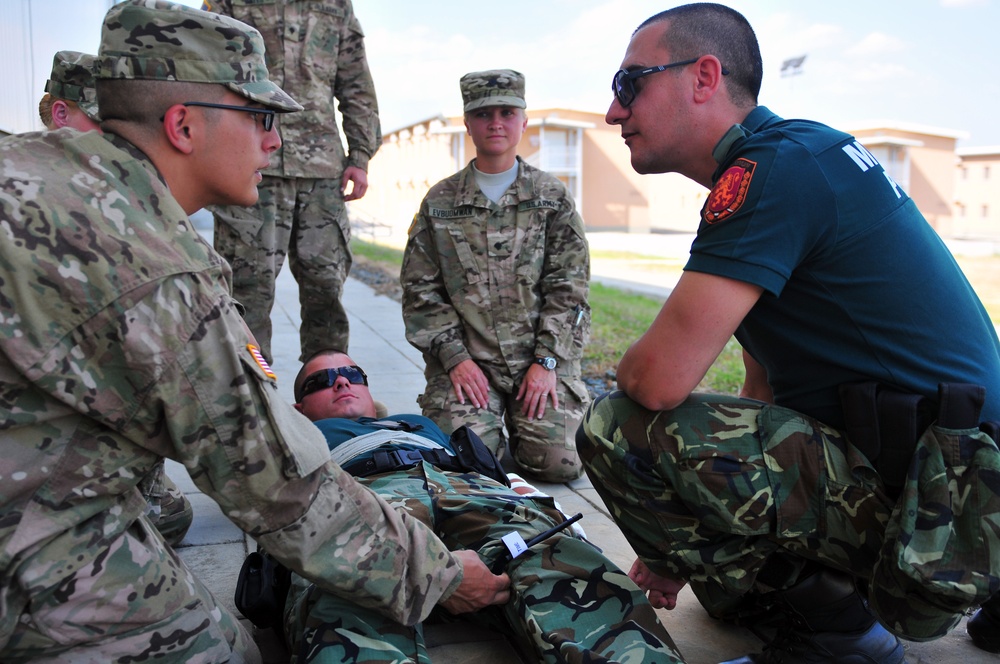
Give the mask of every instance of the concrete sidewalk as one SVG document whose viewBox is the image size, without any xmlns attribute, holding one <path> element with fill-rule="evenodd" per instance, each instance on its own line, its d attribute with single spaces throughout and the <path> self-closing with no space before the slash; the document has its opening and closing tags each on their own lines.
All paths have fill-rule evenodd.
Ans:
<svg viewBox="0 0 1000 664">
<path fill-rule="evenodd" d="M 369 374 L 375 397 L 386 404 L 390 413 L 420 412 L 415 399 L 424 387 L 422 357 L 405 340 L 399 304 L 388 297 L 380 296 L 359 281 L 348 279 L 343 299 L 351 321 L 351 355 Z M 199 575 L 220 601 L 234 610 L 233 597 L 237 575 L 246 553 L 255 549 L 255 544 L 222 515 L 215 503 L 197 490 L 181 465 L 168 461 L 167 471 L 191 499 L 195 514 L 193 526 L 177 550 L 182 559 Z M 708 617 L 688 589 L 684 590 L 674 611 L 659 611 L 660 617 L 690 664 L 713 664 L 760 648 L 761 644 L 750 632 L 724 625 Z M 586 534 L 611 560 L 628 570 L 635 556 L 586 477 L 567 484 L 537 484 L 538 488 L 553 495 L 567 513 L 583 512 Z M 503 664 L 520 661 L 501 638 L 464 623 L 427 628 L 433 662 L 443 664 Z M 287 268 L 280 275 L 273 320 L 273 367 L 278 375 L 281 393 L 292 403 L 292 381 L 299 368 L 299 323 L 297 287 Z M 1000 657 L 976 649 L 965 633 L 964 622 L 949 635 L 933 643 L 906 643 L 908 663 L 962 662 L 972 664 L 1000 661 Z M 686 250 L 691 241 L 682 237 L 632 236 L 628 241 L 641 252 Z M 287 657 L 268 630 L 257 633 L 267 664 L 287 663 Z M 663 284 L 623 281 L 620 270 L 614 275 L 595 275 L 595 279 L 613 278 L 638 291 L 665 296 L 670 291 Z M 590 246 L 625 241 L 595 234 Z"/>
</svg>

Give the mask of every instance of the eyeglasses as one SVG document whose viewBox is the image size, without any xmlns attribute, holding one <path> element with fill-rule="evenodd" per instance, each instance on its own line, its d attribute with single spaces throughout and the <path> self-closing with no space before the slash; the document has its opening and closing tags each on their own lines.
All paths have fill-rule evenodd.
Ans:
<svg viewBox="0 0 1000 664">
<path fill-rule="evenodd" d="M 256 107 L 228 105 L 222 104 L 203 102 L 185 102 L 181 104 L 186 107 L 192 106 L 241 111 L 261 116 L 263 128 L 265 132 L 271 131 L 274 125 L 276 111 L 272 109 L 268 109 Z"/>
<path fill-rule="evenodd" d="M 315 392 L 331 387 L 336 383 L 338 377 L 342 376 L 347 379 L 349 383 L 359 385 L 368 385 L 367 375 L 360 367 L 353 365 L 325 369 L 311 374 L 304 379 L 299 389 L 299 393 L 296 397 L 296 402 L 301 402 L 304 397 Z"/>
<path fill-rule="evenodd" d="M 689 65 L 698 61 L 700 57 L 667 64 L 629 71 L 624 69 L 619 70 L 613 77 L 612 90 L 615 97 L 622 107 L 626 108 L 632 104 L 637 94 L 634 83 L 637 79 L 672 68 Z M 722 67 L 721 73 L 725 76 L 729 74 L 728 68 Z"/>
</svg>

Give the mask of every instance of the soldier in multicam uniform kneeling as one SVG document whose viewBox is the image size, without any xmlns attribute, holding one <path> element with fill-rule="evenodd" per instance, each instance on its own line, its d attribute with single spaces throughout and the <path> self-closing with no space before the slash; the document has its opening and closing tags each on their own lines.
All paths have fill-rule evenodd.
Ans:
<svg viewBox="0 0 1000 664">
<path fill-rule="evenodd" d="M 46 92 L 39 104 L 39 114 L 46 127 L 51 130 L 68 127 L 82 131 L 100 131 L 100 120 L 94 74 L 95 56 L 74 51 L 59 51 L 54 55 L 52 71 L 45 87 Z M 193 509 L 188 499 L 165 472 L 165 465 L 161 461 L 150 471 L 139 485 L 148 503 L 147 515 L 160 533 L 169 544 L 176 545 L 182 541 L 193 521 Z"/>
<path fill-rule="evenodd" d="M 188 216 L 208 204 L 254 204 L 261 170 L 280 143 L 273 116 L 302 108 L 268 78 L 260 33 L 239 21 L 161 0 L 130 0 L 109 9 L 102 28 L 96 82 L 103 131 L 27 133 L 0 139 L 0 405 L 3 454 L 0 460 L 0 662 L 260 662 L 260 652 L 236 615 L 210 593 L 151 525 L 140 483 L 166 457 L 182 462 L 199 488 L 218 503 L 223 513 L 287 566 L 324 589 L 410 625 L 424 619 L 436 605 L 461 613 L 508 601 L 509 576 L 492 574 L 474 552 L 452 552 L 423 524 L 395 510 L 330 461 L 325 441 L 314 425 L 279 398 L 275 378 L 252 338 L 230 293 L 228 264 L 199 236 Z"/>
<path fill-rule="evenodd" d="M 407 340 L 424 354 L 427 385 L 419 400 L 423 412 L 448 434 L 463 425 L 471 426 L 498 456 L 503 456 L 508 438 L 513 462 L 537 478 L 558 483 L 572 480 L 583 474 L 573 437 L 590 397 L 581 378 L 581 357 L 590 331 L 589 286 L 589 254 L 583 223 L 570 193 L 558 178 L 529 165 L 516 154 L 527 124 L 524 75 L 510 69 L 467 73 L 460 81 L 466 128 L 476 148 L 476 157 L 464 169 L 431 187 L 410 227 L 402 268 L 403 310 Z"/>
</svg>

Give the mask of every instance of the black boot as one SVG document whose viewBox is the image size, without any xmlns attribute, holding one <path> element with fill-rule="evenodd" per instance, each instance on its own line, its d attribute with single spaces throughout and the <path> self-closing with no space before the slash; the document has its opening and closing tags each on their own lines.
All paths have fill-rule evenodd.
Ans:
<svg viewBox="0 0 1000 664">
<path fill-rule="evenodd" d="M 984 603 L 981 607 L 967 623 L 967 631 L 976 646 L 991 653 L 1000 653 L 1000 595 L 995 595 Z"/>
<path fill-rule="evenodd" d="M 858 593 L 851 576 L 824 567 L 788 589 L 767 594 L 774 604 L 774 610 L 782 612 L 787 618 L 775 637 L 760 654 L 751 654 L 722 664 L 816 664 L 820 663 L 857 664 L 898 664 L 904 661 L 904 652 L 900 641 L 877 622 Z"/>
</svg>

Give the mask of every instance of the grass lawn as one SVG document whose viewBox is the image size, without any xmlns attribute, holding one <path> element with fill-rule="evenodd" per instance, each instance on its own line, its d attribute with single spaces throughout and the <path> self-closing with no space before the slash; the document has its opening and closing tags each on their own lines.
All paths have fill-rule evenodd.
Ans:
<svg viewBox="0 0 1000 664">
<path fill-rule="evenodd" d="M 592 309 L 592 335 L 583 359 L 584 375 L 612 378 L 619 358 L 626 348 L 648 328 L 662 305 L 662 299 L 627 293 L 592 281 L 589 301 Z M 743 382 L 743 367 L 740 346 L 732 339 L 697 389 L 704 391 L 736 393 Z M 396 277 L 400 273 L 403 251 L 359 240 L 355 238 L 352 242 L 352 249 L 355 255 L 377 263 Z M 682 264 L 677 261 L 652 257 L 641 257 L 652 269 L 679 272 Z M 625 260 L 632 264 L 636 255 L 627 253 L 595 252 L 594 260 Z"/>
<path fill-rule="evenodd" d="M 592 336 L 584 355 L 583 366 L 585 376 L 602 377 L 611 380 L 622 352 L 649 327 L 662 305 L 661 299 L 626 292 L 592 281 L 590 295 L 592 313 Z M 958 257 L 959 262 L 994 322 L 1000 324 L 1000 256 Z M 697 389 L 701 391 L 735 394 L 741 387 L 744 375 L 741 348 L 732 338 Z M 629 252 L 594 251 L 591 261 L 618 264 L 631 270 L 651 271 L 668 277 L 680 275 L 684 260 L 675 257 L 665 258 Z M 353 239 L 352 246 L 355 254 L 375 262 L 398 277 L 403 254 L 401 250 Z"/>
</svg>

